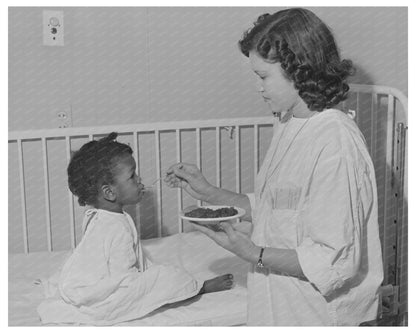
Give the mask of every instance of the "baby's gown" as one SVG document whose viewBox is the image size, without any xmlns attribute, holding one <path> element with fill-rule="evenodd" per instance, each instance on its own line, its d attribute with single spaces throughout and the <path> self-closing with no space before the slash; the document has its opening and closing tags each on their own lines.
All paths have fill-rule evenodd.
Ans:
<svg viewBox="0 0 416 333">
<path fill-rule="evenodd" d="M 38 306 L 38 312 L 43 324 L 57 323 L 68 323 L 98 325 L 109 325 L 140 318 L 165 304 L 187 299 L 198 294 L 202 286 L 203 281 L 198 281 L 181 268 L 172 266 L 152 264 L 144 255 L 133 220 L 127 213 L 115 213 L 99 209 L 91 209 L 86 212 L 83 224 L 84 237 L 64 265 L 61 271 L 44 284 L 47 298 Z"/>
</svg>

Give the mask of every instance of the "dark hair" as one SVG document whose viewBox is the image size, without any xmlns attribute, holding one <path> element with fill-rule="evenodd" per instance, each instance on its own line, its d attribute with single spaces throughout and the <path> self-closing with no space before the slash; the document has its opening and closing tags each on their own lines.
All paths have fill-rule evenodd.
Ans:
<svg viewBox="0 0 416 333">
<path fill-rule="evenodd" d="M 321 111 L 326 108 L 331 108 L 347 98 L 349 87 L 345 79 L 354 72 L 351 60 L 341 60 L 339 54 L 335 40 L 329 28 L 311 11 L 301 8 L 294 8 L 280 11 L 273 14 L 263 14 L 256 21 L 253 28 L 246 31 L 243 37 L 239 42 L 240 51 L 248 57 L 250 51 L 255 51 L 266 61 L 272 63 L 279 62 L 287 77 L 293 82 L 301 97 L 311 111 Z"/>
<path fill-rule="evenodd" d="M 111 134 L 97 141 L 93 140 L 85 144 L 77 151 L 73 155 L 67 169 L 68 175 L 68 184 L 72 193 L 78 197 L 78 201 L 81 206 L 96 204 L 99 188 L 104 184 L 111 184 L 114 179 L 113 170 L 116 164 L 123 156 L 132 154 L 132 149 L 128 145 L 115 141 L 118 133 L 112 132 Z"/>
</svg>

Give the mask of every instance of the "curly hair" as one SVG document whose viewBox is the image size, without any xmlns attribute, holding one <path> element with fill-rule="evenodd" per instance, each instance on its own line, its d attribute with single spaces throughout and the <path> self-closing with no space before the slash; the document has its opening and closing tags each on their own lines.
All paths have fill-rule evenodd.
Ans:
<svg viewBox="0 0 416 333">
<path fill-rule="evenodd" d="M 259 17 L 252 28 L 246 31 L 239 43 L 240 50 L 245 56 L 249 56 L 250 51 L 255 51 L 266 61 L 270 63 L 279 63 L 288 79 L 294 82 L 294 86 L 303 100 L 311 111 L 320 111 L 333 107 L 347 98 L 349 87 L 346 81 L 347 77 L 355 72 L 351 60 L 341 60 L 335 40 L 329 28 L 311 11 L 301 8 L 292 8 L 271 14 L 264 14 Z"/>
<path fill-rule="evenodd" d="M 67 168 L 69 188 L 74 195 L 78 197 L 78 201 L 81 206 L 90 205 L 96 205 L 99 189 L 104 184 L 112 184 L 114 177 L 114 168 L 118 161 L 125 156 L 133 154 L 130 146 L 116 141 L 117 133 L 113 132 L 98 141 L 94 140 L 85 144 L 77 151 L 73 155 Z"/>
</svg>

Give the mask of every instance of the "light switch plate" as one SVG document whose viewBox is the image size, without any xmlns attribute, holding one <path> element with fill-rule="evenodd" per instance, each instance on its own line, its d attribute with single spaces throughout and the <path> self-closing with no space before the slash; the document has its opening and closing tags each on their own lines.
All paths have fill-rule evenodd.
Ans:
<svg viewBox="0 0 416 333">
<path fill-rule="evenodd" d="M 54 111 L 54 127 L 63 128 L 73 127 L 72 126 L 72 104 L 65 106 L 58 109 Z"/>
<path fill-rule="evenodd" d="M 56 11 L 44 10 L 43 13 L 43 44 L 49 46 L 64 46 L 64 18 L 63 11 Z"/>
</svg>

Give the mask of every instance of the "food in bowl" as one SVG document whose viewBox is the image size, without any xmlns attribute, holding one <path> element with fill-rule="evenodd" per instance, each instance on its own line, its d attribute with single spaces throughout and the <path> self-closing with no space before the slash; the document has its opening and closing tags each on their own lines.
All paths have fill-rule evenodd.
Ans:
<svg viewBox="0 0 416 333">
<path fill-rule="evenodd" d="M 186 218 L 187 217 L 200 218 L 216 218 L 233 216 L 238 214 L 238 211 L 233 207 L 224 207 L 217 209 L 199 207 L 195 209 L 194 209 L 189 212 L 185 213 Z"/>
</svg>

